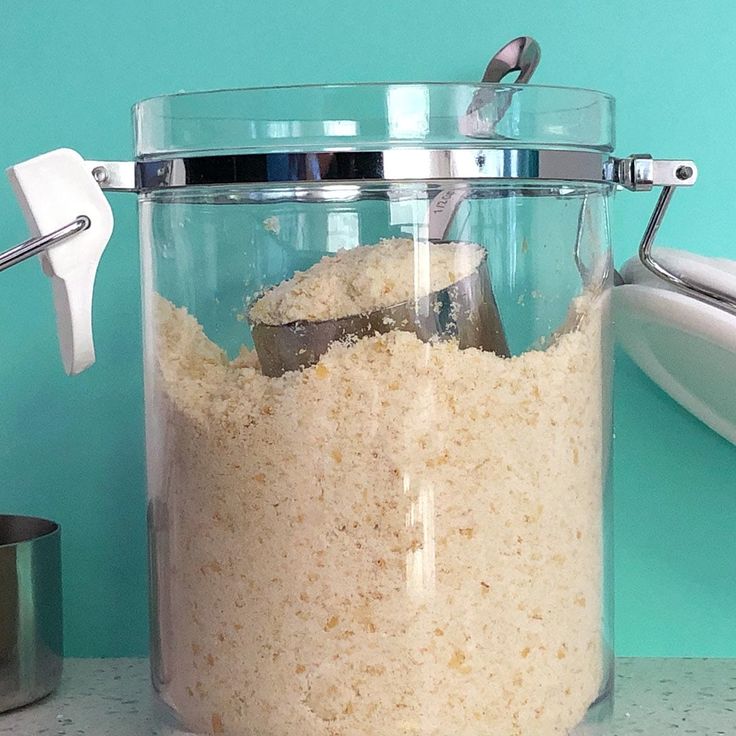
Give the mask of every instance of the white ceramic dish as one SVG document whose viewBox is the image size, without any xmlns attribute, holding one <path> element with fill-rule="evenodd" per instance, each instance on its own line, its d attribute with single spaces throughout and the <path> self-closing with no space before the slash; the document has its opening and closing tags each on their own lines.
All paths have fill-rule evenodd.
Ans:
<svg viewBox="0 0 736 736">
<path fill-rule="evenodd" d="M 736 443 L 736 316 L 678 291 L 649 272 L 636 257 L 627 262 L 620 271 L 626 283 L 614 289 L 614 308 L 616 336 L 620 344 L 647 375 L 684 407 L 725 438 Z M 659 248 L 657 258 L 673 271 L 714 286 L 736 297 L 736 262 L 725 259 L 709 258 L 686 252 Z"/>
</svg>

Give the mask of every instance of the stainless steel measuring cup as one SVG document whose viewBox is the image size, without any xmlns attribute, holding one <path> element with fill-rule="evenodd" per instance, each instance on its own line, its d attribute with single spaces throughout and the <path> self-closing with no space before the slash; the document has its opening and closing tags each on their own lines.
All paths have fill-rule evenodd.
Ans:
<svg viewBox="0 0 736 736">
<path fill-rule="evenodd" d="M 279 376 L 288 371 L 300 369 L 315 364 L 335 341 L 359 338 L 395 330 L 412 332 L 425 342 L 435 339 L 456 339 L 460 349 L 474 347 L 508 357 L 508 349 L 490 283 L 485 255 L 472 273 L 440 290 L 430 293 L 423 297 L 380 308 L 370 312 L 321 321 L 299 320 L 288 323 L 275 325 L 252 321 L 252 334 L 263 373 L 269 376 Z"/>
<path fill-rule="evenodd" d="M 24 706 L 46 696 L 56 688 L 61 678 L 63 649 L 62 624 L 62 597 L 60 543 L 60 526 L 54 522 L 34 517 L 5 515 L 0 515 L 0 712 Z"/>
</svg>

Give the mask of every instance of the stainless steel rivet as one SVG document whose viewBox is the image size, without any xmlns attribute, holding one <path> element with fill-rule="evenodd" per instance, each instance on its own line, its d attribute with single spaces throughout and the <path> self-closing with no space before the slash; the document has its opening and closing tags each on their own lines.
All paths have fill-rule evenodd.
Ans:
<svg viewBox="0 0 736 736">
<path fill-rule="evenodd" d="M 104 184 L 108 179 L 108 172 L 106 168 L 102 166 L 97 166 L 92 170 L 92 174 L 95 180 L 99 184 Z"/>
</svg>

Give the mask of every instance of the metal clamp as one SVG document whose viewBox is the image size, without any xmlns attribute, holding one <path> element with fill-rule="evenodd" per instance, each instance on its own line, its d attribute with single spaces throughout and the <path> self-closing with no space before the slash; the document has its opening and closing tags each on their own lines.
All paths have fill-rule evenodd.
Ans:
<svg viewBox="0 0 736 736">
<path fill-rule="evenodd" d="M 86 230 L 91 226 L 91 218 L 86 215 L 80 215 L 73 221 L 45 235 L 29 239 L 0 253 L 0 272 L 1 272 L 50 248 L 77 234 Z M 137 192 L 136 181 L 136 163 L 131 161 L 89 161 L 83 161 L 86 168 L 102 190 L 126 191 Z"/>
<path fill-rule="evenodd" d="M 674 186 L 665 186 L 658 199 L 639 247 L 639 257 L 642 263 L 650 272 L 682 292 L 695 295 L 699 299 L 711 305 L 736 315 L 736 300 L 733 295 L 722 291 L 716 287 L 710 286 L 681 274 L 677 274 L 670 270 L 654 257 L 652 250 L 656 234 L 674 193 Z"/>
<path fill-rule="evenodd" d="M 691 186 L 697 181 L 697 168 L 693 161 L 687 160 L 674 160 L 654 159 L 648 154 L 635 154 L 622 159 L 611 159 L 604 170 L 604 175 L 608 176 L 611 180 L 631 191 L 649 191 L 655 186 Z"/>
<path fill-rule="evenodd" d="M 632 191 L 649 191 L 655 186 L 663 186 L 662 191 L 659 196 L 639 246 L 639 257 L 642 264 L 653 274 L 682 292 L 692 295 L 713 306 L 736 314 L 736 301 L 732 295 L 683 275 L 675 273 L 669 269 L 654 256 L 653 249 L 656 235 L 672 199 L 677 186 L 691 186 L 697 179 L 697 168 L 693 162 L 688 160 L 655 160 L 647 155 L 634 155 L 623 159 L 611 160 L 611 176 L 618 184 Z"/>
<path fill-rule="evenodd" d="M 232 154 L 185 157 L 142 161 L 86 162 L 90 172 L 101 188 L 108 191 L 149 192 L 156 190 L 187 187 L 306 183 L 358 183 L 364 181 L 399 181 L 469 179 L 525 179 L 616 184 L 633 191 L 647 191 L 656 186 L 690 186 L 698 179 L 695 163 L 688 160 L 656 160 L 647 154 L 605 159 L 598 152 L 577 150 L 482 147 L 473 148 L 459 146 L 449 149 L 398 148 L 368 151 L 332 151 Z"/>
<path fill-rule="evenodd" d="M 48 234 L 29 239 L 5 251 L 0 254 L 0 271 L 7 269 L 65 240 L 70 237 L 88 229 L 91 224 L 90 218 L 85 215 L 80 215 L 72 222 Z"/>
</svg>

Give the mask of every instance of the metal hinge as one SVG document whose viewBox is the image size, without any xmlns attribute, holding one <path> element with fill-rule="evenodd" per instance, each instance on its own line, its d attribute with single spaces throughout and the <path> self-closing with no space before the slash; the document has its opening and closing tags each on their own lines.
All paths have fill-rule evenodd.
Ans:
<svg viewBox="0 0 736 736">
<path fill-rule="evenodd" d="M 103 191 L 104 190 L 133 192 L 137 190 L 136 173 L 136 163 L 132 161 L 93 161 L 87 160 L 85 163 L 93 177 Z"/>
<path fill-rule="evenodd" d="M 696 182 L 698 174 L 695 162 L 688 160 L 673 160 L 655 159 L 648 154 L 634 154 L 625 158 L 618 159 L 613 158 L 608 161 L 604 168 L 604 177 L 609 180 L 631 191 L 648 191 L 657 186 L 691 186 Z"/>
<path fill-rule="evenodd" d="M 693 185 L 697 181 L 698 172 L 695 163 L 689 160 L 666 160 L 654 159 L 647 154 L 639 154 L 620 159 L 611 159 L 604 170 L 604 177 L 632 191 L 648 191 L 657 186 L 663 186 L 639 246 L 639 258 L 643 265 L 652 273 L 678 290 L 714 306 L 736 314 L 736 303 L 731 295 L 714 287 L 695 280 L 685 275 L 673 272 L 654 256 L 653 250 L 655 238 L 675 191 L 676 187 Z"/>
</svg>

